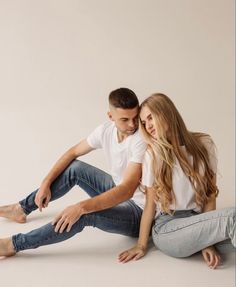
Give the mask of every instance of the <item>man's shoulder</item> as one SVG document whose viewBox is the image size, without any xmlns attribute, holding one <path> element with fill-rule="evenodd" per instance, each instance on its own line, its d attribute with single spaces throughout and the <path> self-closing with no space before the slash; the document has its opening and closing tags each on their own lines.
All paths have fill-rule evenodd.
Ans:
<svg viewBox="0 0 236 287">
<path fill-rule="evenodd" d="M 137 130 L 134 134 L 130 135 L 131 139 L 131 140 L 134 144 L 136 142 L 145 143 L 143 137 L 141 135 L 139 130 Z"/>
<path fill-rule="evenodd" d="M 144 153 L 145 149 L 146 151 L 147 145 L 143 138 L 138 130 L 132 135 L 131 134 L 130 147 L 134 150 L 132 151 L 137 151 L 137 150 L 143 153 Z"/>
<path fill-rule="evenodd" d="M 144 155 L 144 162 L 148 164 L 150 164 L 151 160 L 152 162 L 152 157 L 150 149 L 147 148 Z"/>
<path fill-rule="evenodd" d="M 96 127 L 98 128 L 94 129 L 98 131 L 102 134 L 111 132 L 114 128 L 114 123 L 111 121 L 106 121 Z"/>
</svg>

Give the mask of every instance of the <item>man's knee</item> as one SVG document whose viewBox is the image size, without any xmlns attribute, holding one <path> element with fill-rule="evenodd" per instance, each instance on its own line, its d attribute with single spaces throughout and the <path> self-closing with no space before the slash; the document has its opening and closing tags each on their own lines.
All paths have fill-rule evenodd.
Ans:
<svg viewBox="0 0 236 287">
<path fill-rule="evenodd" d="M 83 165 L 84 163 L 82 161 L 78 160 L 73 160 L 70 164 L 65 170 L 65 173 L 70 176 L 70 177 L 76 175 L 74 174 L 78 174 L 82 169 L 83 171 Z"/>
</svg>

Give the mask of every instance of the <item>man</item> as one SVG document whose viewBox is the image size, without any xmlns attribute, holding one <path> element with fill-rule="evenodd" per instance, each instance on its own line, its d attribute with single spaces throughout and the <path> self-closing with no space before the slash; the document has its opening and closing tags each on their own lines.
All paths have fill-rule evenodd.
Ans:
<svg viewBox="0 0 236 287">
<path fill-rule="evenodd" d="M 110 121 L 97 127 L 87 138 L 71 148 L 59 159 L 45 178 L 39 188 L 17 204 L 0 207 L 0 216 L 22 223 L 26 222 L 26 218 L 33 210 L 46 208 L 50 201 L 58 199 L 65 194 L 75 185 L 79 185 L 91 198 L 67 207 L 66 209 L 56 216 L 52 223 L 47 224 L 26 234 L 21 234 L 14 235 L 10 238 L 0 239 L 0 256 L 11 256 L 20 251 L 63 241 L 82 231 L 85 226 L 93 226 L 105 231 L 131 236 L 138 236 L 142 209 L 142 192 L 138 189 L 141 176 L 141 165 L 146 146 L 138 132 L 138 117 L 139 105 L 138 100 L 134 92 L 126 88 L 121 88 L 111 92 L 109 96 L 109 110 L 108 114 Z M 111 175 L 90 165 L 75 159 L 99 148 L 103 148 L 108 160 Z"/>
</svg>

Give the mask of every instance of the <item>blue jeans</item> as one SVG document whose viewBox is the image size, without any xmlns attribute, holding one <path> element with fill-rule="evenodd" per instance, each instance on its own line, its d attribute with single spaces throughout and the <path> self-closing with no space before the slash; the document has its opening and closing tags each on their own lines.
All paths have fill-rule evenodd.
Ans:
<svg viewBox="0 0 236 287">
<path fill-rule="evenodd" d="M 141 217 L 142 209 L 135 204 L 132 200 L 128 200 L 114 207 L 100 211 L 84 215 L 74 224 L 69 232 L 57 233 L 54 231 L 55 227 L 50 223 L 24 234 L 21 233 L 13 236 L 12 241 L 16 252 L 23 251 L 21 250 L 36 248 L 45 245 L 52 244 L 66 240 L 83 230 L 85 226 L 93 226 L 105 231 L 134 237 L 138 237 Z M 111 176 L 103 171 L 90 165 L 78 160 L 74 160 L 51 185 L 51 201 L 58 199 L 67 193 L 73 186 L 78 185 L 91 197 L 98 195 L 114 187 L 115 185 Z M 34 201 L 38 189 L 19 202 L 24 211 L 27 215 L 38 208 Z"/>
<path fill-rule="evenodd" d="M 164 253 L 173 257 L 187 257 L 209 246 L 214 245 L 219 252 L 223 253 L 235 250 L 236 244 L 236 228 L 235 215 L 236 211 L 235 207 L 232 207 L 199 214 L 191 210 L 186 211 L 178 211 L 172 216 L 167 214 L 163 214 L 158 216 L 152 229 L 152 235 L 154 243 L 158 249 Z"/>
</svg>

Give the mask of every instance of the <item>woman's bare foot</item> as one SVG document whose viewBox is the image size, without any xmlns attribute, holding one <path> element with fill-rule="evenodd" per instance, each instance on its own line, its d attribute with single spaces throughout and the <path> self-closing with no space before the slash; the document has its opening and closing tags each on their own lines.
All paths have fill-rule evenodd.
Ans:
<svg viewBox="0 0 236 287">
<path fill-rule="evenodd" d="M 16 253 L 14 249 L 13 242 L 12 244 L 12 239 L 10 238 L 3 238 L 5 239 L 0 239 L 0 256 L 4 256 L 7 257 L 15 255 Z"/>
<path fill-rule="evenodd" d="M 26 221 L 26 215 L 23 210 L 19 203 L 17 203 L 15 204 L 9 205 L 0 207 L 0 217 L 4 217 L 11 220 L 16 222 L 19 223 L 25 223 Z"/>
</svg>

